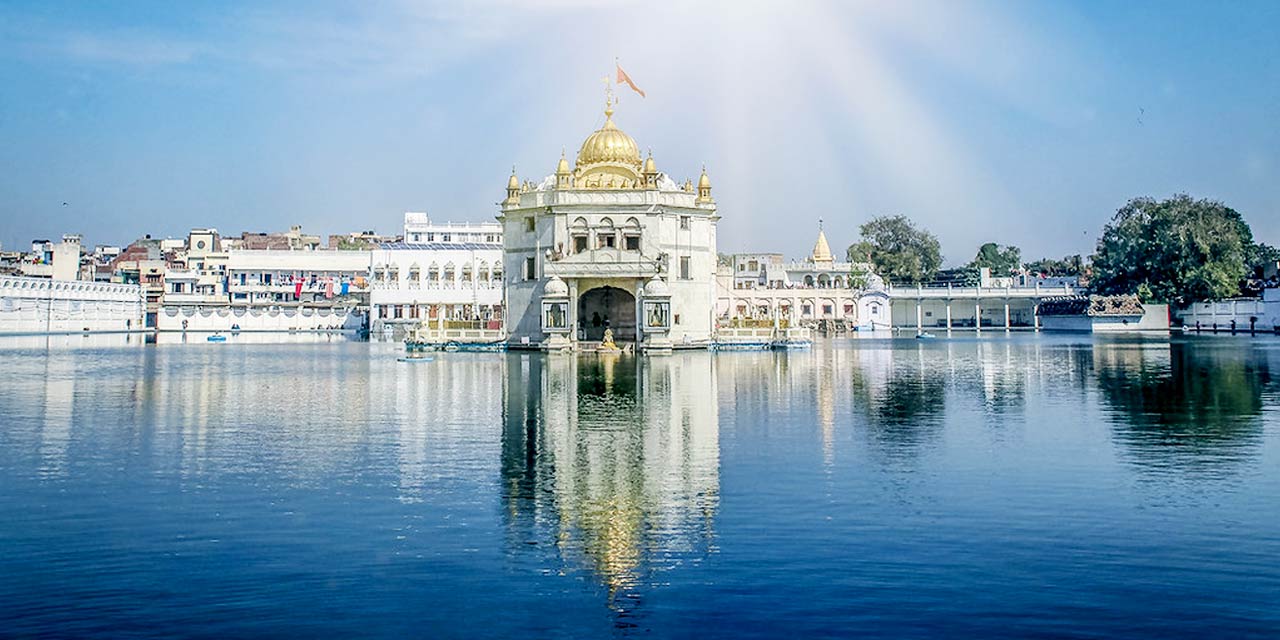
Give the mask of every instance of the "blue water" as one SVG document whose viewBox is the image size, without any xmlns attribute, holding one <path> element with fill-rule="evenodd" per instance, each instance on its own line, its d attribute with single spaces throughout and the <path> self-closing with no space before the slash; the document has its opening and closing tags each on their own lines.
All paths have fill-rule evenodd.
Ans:
<svg viewBox="0 0 1280 640">
<path fill-rule="evenodd" d="M 1144 342 L 1000 334 L 982 338 L 837 341 L 796 353 L 684 353 L 658 358 L 447 353 L 425 363 L 396 363 L 397 345 L 309 337 L 285 345 L 246 335 L 224 343 L 143 344 L 134 336 L 0 339 L 0 636 L 113 637 L 507 637 L 548 638 L 967 637 L 971 638 L 1280 637 L 1280 340 L 1223 337 Z"/>
</svg>

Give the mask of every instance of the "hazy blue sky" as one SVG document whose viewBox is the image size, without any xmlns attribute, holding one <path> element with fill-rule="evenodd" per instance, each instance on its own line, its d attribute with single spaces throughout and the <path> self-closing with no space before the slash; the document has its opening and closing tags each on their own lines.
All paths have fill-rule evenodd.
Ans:
<svg viewBox="0 0 1280 640">
<path fill-rule="evenodd" d="M 1261 240 L 1280 245 L 1280 2 L 1148 2 L 610 3 L 569 0 L 532 3 L 300 2 L 0 2 L 0 241 L 7 247 L 78 231 L 91 243 L 124 243 L 144 233 L 179 236 L 195 225 L 229 232 L 282 229 L 295 222 L 319 234 L 368 228 L 394 233 L 404 210 L 425 210 L 439 220 L 491 220 L 513 163 L 523 179 L 551 173 L 563 147 L 570 155 L 603 119 L 601 77 L 611 72 L 615 55 L 649 97 L 624 93 L 615 120 L 676 179 L 694 176 L 705 161 L 721 209 L 721 251 L 772 250 L 799 256 L 810 249 L 819 217 L 838 251 L 855 239 L 857 225 L 876 214 L 904 213 L 938 234 L 948 263 L 966 262 L 983 240 L 1018 244 L 1028 258 L 1090 251 L 1101 226 L 1130 196 L 1184 193 L 1221 200 L 1242 212 Z"/>
</svg>

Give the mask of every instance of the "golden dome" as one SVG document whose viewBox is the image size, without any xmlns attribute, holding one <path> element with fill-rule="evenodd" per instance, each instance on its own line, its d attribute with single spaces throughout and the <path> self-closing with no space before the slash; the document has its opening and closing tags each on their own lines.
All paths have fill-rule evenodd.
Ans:
<svg viewBox="0 0 1280 640">
<path fill-rule="evenodd" d="M 520 184 L 515 171 L 515 169 L 513 166 L 513 170 L 508 182 L 507 189 L 520 189 Z"/>
<path fill-rule="evenodd" d="M 698 182 L 698 188 L 708 188 L 711 186 L 709 178 L 706 172 L 705 167 L 703 167 L 701 175 Z"/>
<path fill-rule="evenodd" d="M 615 126 L 612 120 L 613 108 L 608 102 L 605 112 L 606 120 L 602 127 L 587 137 L 579 152 L 576 163 L 580 167 L 601 163 L 617 163 L 639 168 L 641 163 L 638 147 L 633 138 Z"/>
<path fill-rule="evenodd" d="M 656 165 L 650 152 L 644 164 L 644 173 L 657 173 Z"/>
<path fill-rule="evenodd" d="M 566 174 L 570 172 L 569 167 L 563 150 L 561 157 L 557 165 L 556 174 Z"/>
</svg>

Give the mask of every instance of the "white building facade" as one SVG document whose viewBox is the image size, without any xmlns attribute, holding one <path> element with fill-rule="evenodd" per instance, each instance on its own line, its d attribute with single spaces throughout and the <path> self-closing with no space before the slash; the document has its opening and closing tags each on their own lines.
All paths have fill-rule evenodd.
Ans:
<svg viewBox="0 0 1280 640">
<path fill-rule="evenodd" d="M 572 169 L 562 155 L 555 172 L 536 184 L 511 176 L 498 220 L 502 223 L 509 346 L 519 348 L 572 349 L 601 342 L 607 330 L 618 343 L 632 343 L 650 351 L 708 346 L 714 337 L 717 211 L 705 169 L 696 185 L 689 179 L 681 186 L 656 168 L 652 155 L 642 161 L 636 142 L 614 124 L 612 102 L 606 104 L 604 124 L 583 142 Z"/>
<path fill-rule="evenodd" d="M 200 254 L 198 244 L 201 238 L 195 241 L 196 253 L 188 257 L 189 268 L 170 271 L 166 276 L 163 302 L 156 314 L 156 327 L 161 331 L 348 331 L 366 327 L 371 251 L 303 250 L 238 250 Z"/>
<path fill-rule="evenodd" d="M 349 298 L 352 304 L 367 304 L 370 251 L 302 250 L 234 250 L 227 253 L 227 290 L 232 305 L 262 305 L 300 303 L 331 303 L 335 297 Z"/>
<path fill-rule="evenodd" d="M 138 331 L 143 329 L 143 299 L 141 287 L 137 285 L 11 276 L 1 276 L 0 281 L 0 335 L 25 334 Z"/>
<path fill-rule="evenodd" d="M 777 253 L 736 254 L 729 266 L 722 268 L 718 280 L 717 313 L 721 326 L 788 326 L 827 323 L 847 328 L 858 327 L 869 329 L 888 328 L 890 321 L 890 307 L 883 281 L 873 273 L 871 265 L 835 260 L 824 232 L 820 229 L 812 253 L 803 260 L 787 262 Z"/>
<path fill-rule="evenodd" d="M 464 323 L 473 328 L 500 332 L 503 318 L 503 252 L 499 234 L 491 234 L 492 242 L 472 242 L 388 243 L 373 251 L 371 256 L 370 299 L 371 330 L 382 332 L 424 324 L 449 323 L 451 327 Z"/>
<path fill-rule="evenodd" d="M 406 212 L 404 216 L 403 241 L 408 244 L 502 244 L 502 226 L 495 222 L 448 222 L 440 223 L 432 222 L 426 212 Z"/>
</svg>

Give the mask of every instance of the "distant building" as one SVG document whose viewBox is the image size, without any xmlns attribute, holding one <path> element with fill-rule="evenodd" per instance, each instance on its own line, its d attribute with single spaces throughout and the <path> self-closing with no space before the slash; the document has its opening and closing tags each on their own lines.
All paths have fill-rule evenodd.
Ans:
<svg viewBox="0 0 1280 640">
<path fill-rule="evenodd" d="M 63 236 L 61 242 L 56 243 L 46 240 L 36 240 L 32 242 L 32 249 L 30 257 L 23 261 L 20 268 L 22 275 L 33 277 L 42 277 L 65 281 L 73 281 L 81 279 L 80 263 L 83 252 L 80 234 L 68 234 Z"/>
<path fill-rule="evenodd" d="M 303 234 L 301 225 L 293 225 L 288 232 L 266 233 L 258 233 L 242 232 L 239 244 L 233 248 L 247 250 L 318 250 L 321 245 L 321 238 L 317 235 Z"/>
<path fill-rule="evenodd" d="M 21 251 L 0 251 L 0 275 L 20 275 L 22 272 L 22 266 L 24 255 Z"/>
<path fill-rule="evenodd" d="M 317 250 L 312 242 L 297 243 L 300 249 L 226 249 L 241 244 L 243 238 L 227 240 L 216 236 L 216 230 L 193 230 L 189 238 L 185 269 L 169 272 L 169 289 L 158 321 L 161 331 L 285 331 L 352 330 L 365 326 L 368 291 L 369 251 Z M 222 251 L 205 252 L 200 245 L 203 239 L 207 248 Z"/>
<path fill-rule="evenodd" d="M 404 216 L 403 241 L 408 244 L 446 244 L 455 243 L 502 244 L 502 225 L 494 222 L 455 222 L 433 223 L 425 212 L 406 212 Z"/>
<path fill-rule="evenodd" d="M 451 242 L 387 243 L 372 252 L 370 307 L 371 326 L 374 331 L 390 330 L 398 326 L 407 328 L 418 324 L 439 325 L 444 322 L 490 332 L 499 338 L 503 316 L 503 251 L 500 242 Z"/>
<path fill-rule="evenodd" d="M 824 231 L 820 228 L 813 250 L 804 260 L 787 262 L 778 253 L 751 253 L 734 255 L 729 266 L 721 267 L 718 277 L 717 316 L 721 325 L 806 325 L 824 322 L 846 329 L 855 326 L 889 326 L 889 307 L 883 281 L 874 273 L 870 264 L 835 260 Z"/>
<path fill-rule="evenodd" d="M 148 235 L 135 241 L 121 251 L 111 263 L 114 281 L 129 284 L 137 284 L 141 286 L 145 307 L 145 327 L 156 327 L 157 316 L 165 294 L 165 277 L 174 254 L 172 250 L 167 252 L 162 247 L 166 246 L 173 247 L 175 243 L 170 239 L 156 239 Z"/>
<path fill-rule="evenodd" d="M 401 241 L 401 237 L 393 235 L 382 235 L 370 230 L 358 232 L 353 232 L 343 235 L 329 235 L 328 248 L 336 250 L 372 250 L 383 244 Z"/>
<path fill-rule="evenodd" d="M 122 252 L 121 247 L 110 245 L 97 245 L 93 251 L 82 263 L 82 279 L 98 282 L 111 282 L 113 274 L 112 263 Z"/>
<path fill-rule="evenodd" d="M 229 252 L 227 266 L 227 287 L 232 305 L 265 305 L 270 306 L 308 304 L 352 306 L 367 306 L 370 251 L 250 250 L 235 250 Z"/>
<path fill-rule="evenodd" d="M 226 288 L 228 254 L 223 250 L 221 237 L 217 230 L 212 228 L 195 228 L 189 233 L 181 253 L 175 257 L 165 278 L 165 304 L 227 305 L 229 300 Z"/>
</svg>

